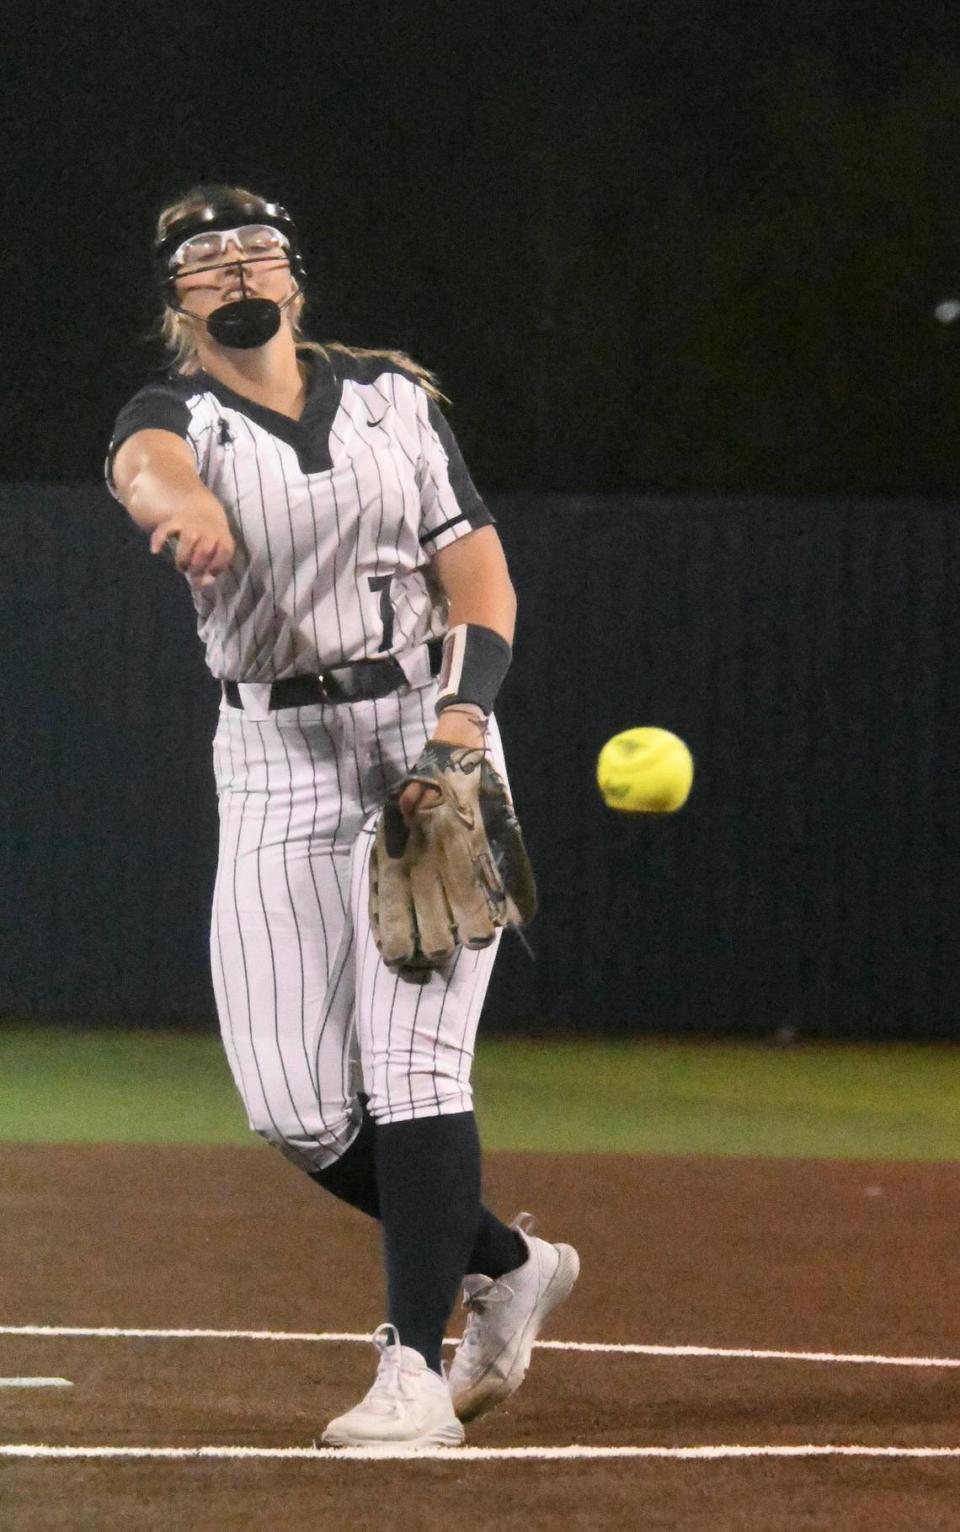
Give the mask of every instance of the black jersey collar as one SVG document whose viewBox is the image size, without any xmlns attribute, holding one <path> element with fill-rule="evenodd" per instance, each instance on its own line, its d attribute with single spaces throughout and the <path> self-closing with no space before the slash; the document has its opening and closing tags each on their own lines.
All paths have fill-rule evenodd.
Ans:
<svg viewBox="0 0 960 1532">
<path fill-rule="evenodd" d="M 201 369 L 192 378 L 204 391 L 212 394 L 223 405 L 245 416 L 270 434 L 284 441 L 296 451 L 301 470 L 306 473 L 329 471 L 332 466 L 329 444 L 330 432 L 340 403 L 341 387 L 326 357 L 312 351 L 299 353 L 299 359 L 307 363 L 309 371 L 304 409 L 299 421 L 265 406 L 236 391 Z"/>
</svg>

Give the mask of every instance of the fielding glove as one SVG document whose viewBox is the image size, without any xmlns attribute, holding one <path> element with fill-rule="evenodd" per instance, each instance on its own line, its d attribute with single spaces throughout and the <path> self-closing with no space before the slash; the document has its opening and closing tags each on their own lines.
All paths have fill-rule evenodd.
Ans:
<svg viewBox="0 0 960 1532">
<path fill-rule="evenodd" d="M 459 944 L 476 950 L 490 945 L 499 927 L 517 928 L 528 924 L 537 909 L 534 877 L 506 784 L 480 750 L 430 742 L 402 782 L 390 794 L 377 823 L 370 864 L 369 909 L 372 931 L 384 964 L 407 981 L 422 983 L 451 960 Z M 427 789 L 408 824 L 399 808 L 399 797 L 412 782 Z"/>
</svg>

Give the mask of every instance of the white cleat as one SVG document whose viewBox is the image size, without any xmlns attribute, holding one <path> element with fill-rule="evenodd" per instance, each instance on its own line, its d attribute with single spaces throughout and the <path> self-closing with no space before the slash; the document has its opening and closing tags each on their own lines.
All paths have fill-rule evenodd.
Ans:
<svg viewBox="0 0 960 1532">
<path fill-rule="evenodd" d="M 371 1337 L 379 1355 L 378 1371 L 373 1385 L 357 1406 L 330 1422 L 322 1436 L 323 1443 L 328 1446 L 410 1451 L 433 1447 L 455 1447 L 463 1444 L 464 1432 L 454 1413 L 447 1381 L 429 1369 L 422 1354 L 401 1344 L 396 1327 L 383 1323 Z"/>
<path fill-rule="evenodd" d="M 464 1305 L 468 1314 L 466 1329 L 449 1368 L 449 1387 L 458 1420 L 470 1421 L 508 1398 L 521 1384 L 528 1369 L 535 1340 L 546 1318 L 571 1292 L 579 1274 L 579 1258 L 575 1249 L 565 1244 L 554 1245 L 533 1236 L 531 1215 L 521 1212 L 511 1226 L 520 1234 L 529 1252 L 527 1263 L 495 1280 L 483 1275 L 468 1275 L 464 1282 Z"/>
</svg>

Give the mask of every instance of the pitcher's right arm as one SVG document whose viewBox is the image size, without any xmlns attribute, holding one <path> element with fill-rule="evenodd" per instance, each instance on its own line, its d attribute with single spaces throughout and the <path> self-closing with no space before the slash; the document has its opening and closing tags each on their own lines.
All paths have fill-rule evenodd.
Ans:
<svg viewBox="0 0 960 1532">
<path fill-rule="evenodd" d="M 117 450 L 112 466 L 112 477 L 121 501 L 137 526 L 150 534 L 151 553 L 159 554 L 169 540 L 175 545 L 175 565 L 200 587 L 209 586 L 234 558 L 235 544 L 222 504 L 201 481 L 189 442 L 164 429 L 142 429 L 129 436 Z"/>
</svg>

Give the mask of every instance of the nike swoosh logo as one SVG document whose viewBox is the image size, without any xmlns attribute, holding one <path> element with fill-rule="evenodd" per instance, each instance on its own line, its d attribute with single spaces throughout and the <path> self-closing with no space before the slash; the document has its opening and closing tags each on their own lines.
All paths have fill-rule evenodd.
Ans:
<svg viewBox="0 0 960 1532">
<path fill-rule="evenodd" d="M 380 425 L 385 418 L 385 414 L 376 420 L 367 419 L 367 426 L 372 428 Z"/>
</svg>

